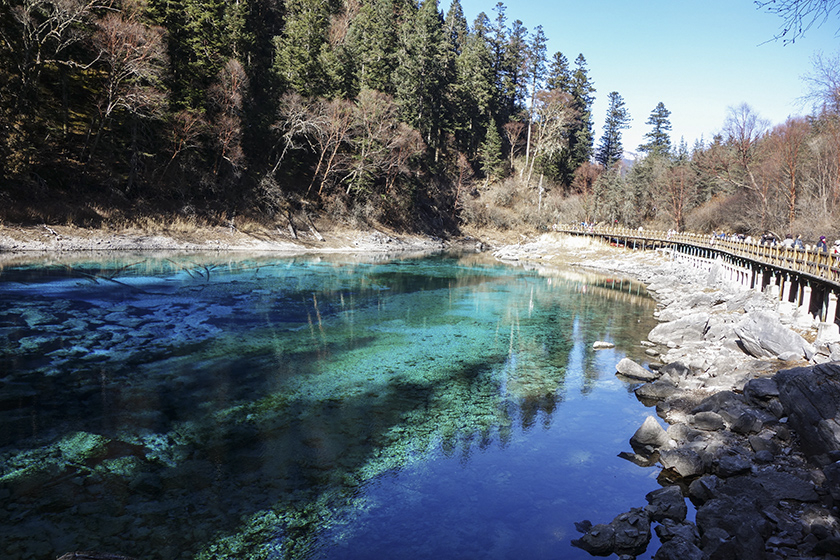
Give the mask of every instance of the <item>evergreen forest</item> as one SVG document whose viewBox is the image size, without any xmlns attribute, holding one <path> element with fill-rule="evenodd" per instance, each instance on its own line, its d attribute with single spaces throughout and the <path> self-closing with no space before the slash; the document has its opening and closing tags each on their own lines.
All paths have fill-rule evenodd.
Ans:
<svg viewBox="0 0 840 560">
<path fill-rule="evenodd" d="M 618 91 L 610 92 L 603 133 L 595 133 L 592 109 L 597 90 L 583 53 L 548 53 L 542 27 L 529 29 L 500 2 L 468 23 L 458 0 L 444 10 L 433 0 L 4 0 L 0 2 L 0 220 L 20 224 L 59 223 L 94 226 L 146 216 L 225 224 L 245 218 L 273 224 L 300 215 L 325 217 L 354 227 L 380 223 L 398 230 L 446 236 L 465 227 L 542 230 L 558 222 L 605 222 L 700 231 L 725 230 L 756 234 L 763 231 L 840 233 L 840 82 L 840 59 L 817 58 L 812 75 L 814 114 L 771 126 L 746 104 L 731 108 L 721 133 L 708 141 L 672 142 L 669 110 L 659 102 L 645 122 L 651 128 L 633 163 L 624 160 L 621 133 L 631 118 Z"/>
</svg>

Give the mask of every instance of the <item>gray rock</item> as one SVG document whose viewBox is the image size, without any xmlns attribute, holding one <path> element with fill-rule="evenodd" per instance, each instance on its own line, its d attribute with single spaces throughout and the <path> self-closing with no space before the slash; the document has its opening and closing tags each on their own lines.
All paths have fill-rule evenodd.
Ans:
<svg viewBox="0 0 840 560">
<path fill-rule="evenodd" d="M 771 399 L 779 397 L 779 389 L 775 379 L 768 377 L 761 377 L 750 380 L 746 383 L 743 390 L 744 395 L 748 402 L 759 404 L 766 402 Z"/>
<path fill-rule="evenodd" d="M 733 410 L 741 407 L 743 403 L 742 397 L 729 390 L 722 390 L 706 398 L 690 412 L 694 414 L 707 411 L 720 412 L 724 410 Z"/>
<path fill-rule="evenodd" d="M 821 556 L 832 555 L 830 556 L 836 557 L 840 556 L 840 538 L 832 536 L 822 540 L 815 544 L 811 553 Z"/>
<path fill-rule="evenodd" d="M 840 363 L 827 363 L 809 367 L 794 368 L 777 373 L 775 379 L 779 389 L 779 399 L 789 418 L 788 424 L 799 436 L 803 452 L 820 464 L 828 464 L 827 455 L 831 452 L 840 450 Z"/>
<path fill-rule="evenodd" d="M 681 448 L 670 450 L 661 450 L 659 462 L 666 469 L 670 469 L 682 478 L 689 478 L 703 474 L 705 467 L 703 460 L 697 452 L 690 449 Z"/>
<path fill-rule="evenodd" d="M 614 552 L 619 555 L 629 555 L 634 557 L 644 552 L 651 539 L 650 522 L 646 512 L 643 508 L 635 508 L 627 512 L 616 517 L 611 523 L 614 529 L 615 539 L 615 543 Z"/>
<path fill-rule="evenodd" d="M 681 538 L 675 538 L 664 543 L 657 551 L 653 557 L 653 560 L 703 560 L 703 551 L 692 542 L 687 541 Z"/>
<path fill-rule="evenodd" d="M 652 491 L 645 496 L 649 504 L 646 509 L 651 520 L 659 522 L 668 519 L 678 522 L 686 520 L 687 508 L 682 492 L 678 486 L 674 485 Z"/>
<path fill-rule="evenodd" d="M 699 429 L 709 431 L 715 431 L 723 429 L 725 427 L 725 423 L 721 415 L 715 412 L 707 411 L 709 412 L 700 412 L 693 415 L 691 422 L 693 426 Z"/>
<path fill-rule="evenodd" d="M 654 401 L 666 399 L 674 395 L 678 390 L 676 385 L 664 379 L 658 379 L 652 382 L 642 384 L 634 390 L 637 398 L 650 401 Z"/>
<path fill-rule="evenodd" d="M 632 379 L 644 381 L 651 381 L 657 379 L 660 374 L 649 371 L 637 363 L 630 359 L 625 357 L 616 366 L 617 373 L 629 378 Z"/>
<path fill-rule="evenodd" d="M 752 465 L 750 461 L 739 455 L 728 455 L 721 458 L 718 463 L 716 470 L 716 472 L 720 477 L 725 478 L 746 473 L 751 471 Z"/>
<path fill-rule="evenodd" d="M 745 410 L 736 418 L 735 418 L 730 427 L 731 431 L 744 435 L 760 431 L 763 425 L 763 421 L 759 417 L 757 413 L 751 410 Z"/>
<path fill-rule="evenodd" d="M 826 486 L 833 500 L 840 501 L 840 462 L 834 462 L 824 467 L 823 472 L 826 478 Z"/>
<path fill-rule="evenodd" d="M 756 503 L 747 496 L 721 496 L 708 501 L 698 508 L 696 515 L 696 524 L 703 538 L 702 547 L 708 558 L 736 558 L 744 560 L 764 560 L 764 539 L 770 534 L 771 528 L 768 522 L 758 508 Z"/>
<path fill-rule="evenodd" d="M 765 434 L 764 436 L 760 435 L 753 435 L 748 438 L 751 448 L 757 453 L 763 451 L 767 451 L 774 455 L 779 452 L 779 444 Z"/>
<path fill-rule="evenodd" d="M 682 345 L 686 342 L 698 342 L 702 341 L 710 315 L 704 312 L 702 313 L 696 313 L 671 321 L 658 324 L 649 334 L 648 339 L 652 342 L 664 345 Z"/>
<path fill-rule="evenodd" d="M 818 499 L 818 495 L 812 482 L 805 480 L 790 473 L 784 472 L 769 471 L 758 473 L 755 477 L 759 484 L 763 487 L 766 492 L 776 500 L 796 500 L 802 502 L 816 502 Z"/>
<path fill-rule="evenodd" d="M 604 341 L 597 341 L 593 343 L 593 349 L 607 349 L 614 348 L 615 344 L 610 342 Z"/>
<path fill-rule="evenodd" d="M 631 446 L 637 453 L 649 455 L 654 451 L 667 444 L 670 440 L 666 432 L 653 416 L 648 416 L 640 427 L 630 439 Z"/>
<path fill-rule="evenodd" d="M 686 378 L 690 376 L 691 372 L 690 368 L 681 362 L 671 362 L 661 367 L 659 371 L 662 375 L 668 375 L 677 378 Z"/>
<path fill-rule="evenodd" d="M 705 503 L 713 498 L 719 484 L 720 480 L 716 475 L 705 475 L 692 481 L 689 487 L 689 496 L 694 503 L 701 504 Z"/>
<path fill-rule="evenodd" d="M 588 522 L 576 523 L 576 527 L 580 530 L 587 530 L 579 539 L 572 539 L 571 544 L 586 551 L 592 555 L 605 556 L 616 554 L 620 556 L 627 555 L 633 557 L 645 551 L 651 539 L 650 521 L 645 510 L 641 508 L 635 508 L 617 516 L 608 524 L 600 524 L 593 526 Z"/>
<path fill-rule="evenodd" d="M 759 464 L 769 464 L 775 462 L 775 455 L 768 450 L 762 450 L 755 453 L 754 461 Z"/>
<path fill-rule="evenodd" d="M 700 537 L 696 527 L 693 522 L 687 521 L 677 522 L 671 519 L 666 518 L 659 522 L 659 524 L 655 527 L 655 531 L 661 542 L 665 543 L 673 539 L 680 539 L 695 544 L 700 543 Z"/>
<path fill-rule="evenodd" d="M 605 524 L 597 524 L 591 528 L 580 538 L 571 540 L 571 545 L 597 556 L 609 556 L 614 552 L 615 542 L 615 531 L 612 526 Z"/>
<path fill-rule="evenodd" d="M 781 354 L 792 353 L 810 360 L 815 352 L 814 347 L 798 334 L 781 324 L 778 316 L 767 312 L 758 311 L 749 314 L 734 330 L 744 351 L 753 357 L 760 358 L 776 357 Z"/>
</svg>

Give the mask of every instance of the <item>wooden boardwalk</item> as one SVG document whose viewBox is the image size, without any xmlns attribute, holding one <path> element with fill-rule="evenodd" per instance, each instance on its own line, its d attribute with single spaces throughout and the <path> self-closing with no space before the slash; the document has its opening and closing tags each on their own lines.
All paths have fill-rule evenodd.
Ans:
<svg viewBox="0 0 840 560">
<path fill-rule="evenodd" d="M 748 242 L 719 239 L 713 239 L 711 235 L 702 235 L 690 233 L 673 233 L 604 226 L 557 226 L 556 231 L 576 235 L 584 235 L 598 237 L 613 243 L 639 249 L 672 248 L 683 252 L 692 247 L 707 258 L 722 256 L 741 262 L 745 265 L 751 263 L 757 266 L 766 267 L 793 274 L 800 275 L 834 285 L 840 290 L 840 256 L 814 250 L 796 250 L 779 245 L 771 246 Z"/>
<path fill-rule="evenodd" d="M 710 270 L 716 265 L 720 266 L 724 278 L 745 288 L 761 291 L 772 288 L 778 300 L 792 303 L 803 308 L 814 317 L 825 322 L 840 323 L 838 315 L 838 297 L 840 293 L 840 256 L 812 249 L 798 250 L 778 245 L 772 246 L 749 242 L 723 239 L 701 234 L 666 232 L 605 226 L 566 225 L 555 227 L 555 231 L 572 235 L 599 238 L 611 244 L 639 250 L 671 250 L 675 258 L 684 261 L 688 266 L 703 267 Z"/>
</svg>

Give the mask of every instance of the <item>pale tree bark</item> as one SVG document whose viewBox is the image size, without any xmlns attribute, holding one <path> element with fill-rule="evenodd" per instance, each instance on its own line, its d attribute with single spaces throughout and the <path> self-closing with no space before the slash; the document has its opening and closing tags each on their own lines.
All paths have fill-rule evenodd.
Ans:
<svg viewBox="0 0 840 560">
<path fill-rule="evenodd" d="M 219 72 L 214 83 L 209 90 L 209 96 L 214 114 L 210 122 L 210 127 L 219 150 L 214 169 L 214 174 L 218 173 L 221 162 L 226 160 L 236 173 L 244 164 L 245 159 L 241 144 L 242 138 L 242 119 L 244 100 L 248 86 L 248 77 L 240 62 L 233 58 L 228 60 L 224 67 Z"/>
<path fill-rule="evenodd" d="M 735 164 L 742 173 L 735 174 L 731 168 L 727 168 L 726 179 L 733 184 L 753 192 L 759 197 L 760 206 L 761 230 L 765 229 L 767 218 L 770 185 L 766 182 L 758 182 L 755 173 L 754 168 L 757 164 L 759 149 L 759 144 L 769 125 L 768 121 L 759 117 L 750 106 L 745 103 L 735 107 L 730 107 L 724 124 L 724 131 L 727 136 L 727 140 L 734 153 Z"/>
<path fill-rule="evenodd" d="M 573 119 L 574 111 L 571 107 L 572 99 L 570 95 L 556 90 L 551 91 L 539 91 L 535 97 L 535 127 L 537 131 L 535 136 L 533 153 L 528 164 L 528 174 L 526 182 L 526 186 L 530 184 L 536 160 L 542 155 L 549 155 L 560 152 L 567 145 L 566 132 Z"/>
<path fill-rule="evenodd" d="M 788 213 L 787 217 L 789 233 L 792 233 L 791 229 L 796 218 L 796 208 L 799 185 L 799 177 L 803 160 L 807 149 L 806 142 L 810 132 L 808 124 L 801 118 L 795 119 L 789 118 L 786 122 L 774 128 L 769 138 L 772 155 L 777 158 L 781 173 L 781 179 L 779 185 L 781 193 L 787 201 Z"/>
<path fill-rule="evenodd" d="M 99 115 L 95 136 L 87 156 L 88 162 L 93 155 L 105 128 L 117 109 L 127 110 L 132 116 L 150 116 L 158 111 L 165 102 L 164 92 L 153 85 L 161 80 L 166 64 L 166 57 L 162 28 L 150 27 L 138 21 L 136 15 L 131 13 L 109 13 L 99 20 L 92 40 L 97 50 L 97 58 L 104 69 L 103 90 L 98 104 Z"/>
</svg>

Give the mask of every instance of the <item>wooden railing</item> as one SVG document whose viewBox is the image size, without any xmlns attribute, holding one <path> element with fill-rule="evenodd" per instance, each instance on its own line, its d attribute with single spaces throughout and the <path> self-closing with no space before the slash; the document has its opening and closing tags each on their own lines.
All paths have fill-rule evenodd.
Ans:
<svg viewBox="0 0 840 560">
<path fill-rule="evenodd" d="M 754 263 L 818 279 L 840 287 L 840 256 L 812 249 L 795 249 L 785 247 L 779 244 L 775 246 L 764 245 L 754 242 L 715 238 L 707 234 L 681 233 L 667 232 L 607 226 L 562 225 L 555 227 L 556 231 L 579 235 L 613 238 L 617 240 L 632 241 L 663 246 L 689 246 L 728 256 L 734 259 L 742 259 Z"/>
</svg>

